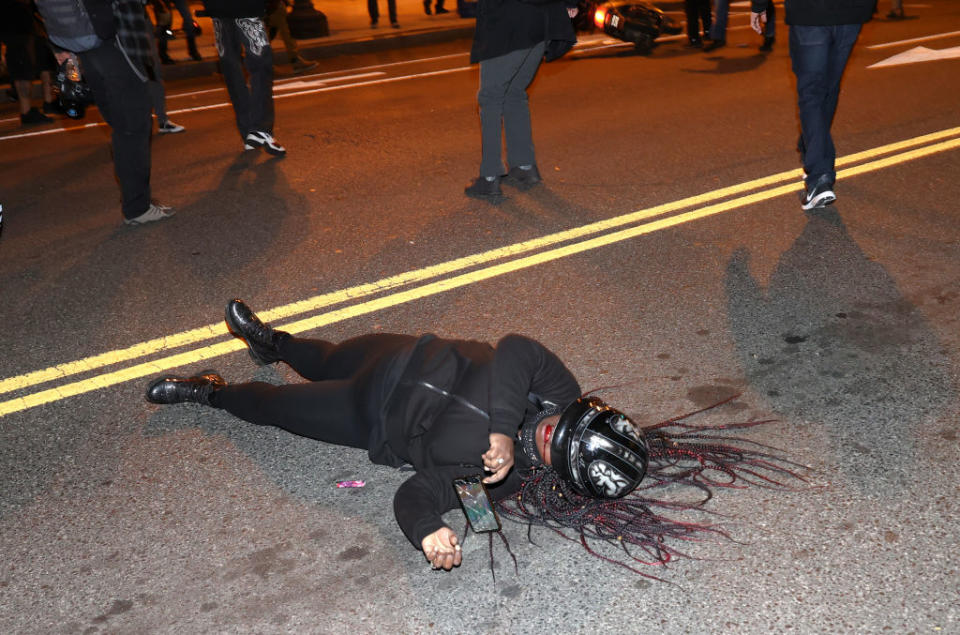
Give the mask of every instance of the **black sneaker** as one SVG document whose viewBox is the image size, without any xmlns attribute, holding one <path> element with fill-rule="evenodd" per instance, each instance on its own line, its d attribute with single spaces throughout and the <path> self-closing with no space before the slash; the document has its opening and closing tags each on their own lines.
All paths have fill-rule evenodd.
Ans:
<svg viewBox="0 0 960 635">
<path fill-rule="evenodd" d="M 44 102 L 42 108 L 42 113 L 47 114 L 64 115 L 66 114 L 63 108 L 60 104 L 58 100 L 56 100 L 49 102 Z"/>
<path fill-rule="evenodd" d="M 773 50 L 773 46 L 775 41 L 776 40 L 772 37 L 765 36 L 763 44 L 758 48 L 762 52 L 770 52 Z"/>
<path fill-rule="evenodd" d="M 35 108 L 31 108 L 27 113 L 21 114 L 21 124 L 24 126 L 37 125 L 51 123 L 55 120 L 45 115 Z"/>
<path fill-rule="evenodd" d="M 703 48 L 704 52 L 710 52 L 715 50 L 726 46 L 726 42 L 725 39 L 716 39 L 706 44 L 705 44 Z"/>
<path fill-rule="evenodd" d="M 823 175 L 816 180 L 813 185 L 809 185 L 801 195 L 802 210 L 821 209 L 831 204 L 837 199 L 833 189 L 834 184 L 827 175 Z"/>
<path fill-rule="evenodd" d="M 252 150 L 258 148 L 262 148 L 268 153 L 275 156 L 285 156 L 286 152 L 285 148 L 276 141 L 271 134 L 261 131 L 251 131 L 246 136 L 244 150 Z"/>
<path fill-rule="evenodd" d="M 542 182 L 542 179 L 536 165 L 532 165 L 525 169 L 519 166 L 512 167 L 507 174 L 503 178 L 504 183 L 518 188 L 522 190 L 528 189 Z"/>
<path fill-rule="evenodd" d="M 503 195 L 500 186 L 500 177 L 492 177 L 492 180 L 487 177 L 480 176 L 469 186 L 465 188 L 464 192 L 469 197 L 484 200 L 492 200 L 501 198 Z"/>
</svg>

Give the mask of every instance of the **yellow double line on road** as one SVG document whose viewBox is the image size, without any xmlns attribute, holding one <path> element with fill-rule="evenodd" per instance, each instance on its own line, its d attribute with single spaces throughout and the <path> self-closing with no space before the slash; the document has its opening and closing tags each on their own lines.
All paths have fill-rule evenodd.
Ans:
<svg viewBox="0 0 960 635">
<path fill-rule="evenodd" d="M 526 241 L 408 272 L 260 312 L 261 317 L 292 333 L 299 333 L 374 312 L 548 262 L 796 192 L 801 170 L 788 171 Z M 132 380 L 164 373 L 173 368 L 194 364 L 246 348 L 241 340 L 231 338 L 183 352 L 162 357 L 0 402 L 0 417 L 13 413 Z M 106 367 L 225 337 L 228 331 L 221 321 L 207 326 L 147 341 L 125 348 L 1 380 L 0 394 L 29 389 L 44 383 L 101 370 Z M 838 178 L 848 178 L 960 147 L 960 126 L 838 158 L 837 167 L 851 166 L 838 171 Z M 343 307 L 287 323 L 279 321 L 338 304 L 356 302 Z M 419 286 L 411 286 L 434 278 L 442 278 Z M 689 208 L 694 209 L 670 216 L 665 215 Z M 355 301 L 382 293 L 371 300 Z"/>
</svg>

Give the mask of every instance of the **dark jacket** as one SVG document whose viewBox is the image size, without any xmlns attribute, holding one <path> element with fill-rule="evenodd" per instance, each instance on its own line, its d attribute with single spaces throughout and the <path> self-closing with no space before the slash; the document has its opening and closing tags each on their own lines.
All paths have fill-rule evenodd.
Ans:
<svg viewBox="0 0 960 635">
<path fill-rule="evenodd" d="M 471 63 L 476 63 L 504 55 L 511 52 L 530 48 L 541 42 L 547 42 L 546 60 L 550 61 L 564 54 L 576 41 L 576 36 L 566 9 L 577 5 L 576 0 L 479 0 L 474 40 L 471 52 Z"/>
<path fill-rule="evenodd" d="M 579 385 L 557 356 L 536 341 L 520 335 L 509 335 L 500 340 L 495 348 L 480 342 L 442 339 L 429 335 L 420 338 L 410 355 L 405 358 L 403 370 L 387 401 L 385 414 L 386 446 L 396 460 L 378 460 L 386 464 L 410 463 L 417 472 L 398 489 L 394 499 L 394 509 L 398 524 L 413 544 L 419 548 L 424 537 L 443 526 L 442 513 L 459 506 L 452 482 L 453 478 L 482 472 L 481 456 L 489 447 L 489 434 L 497 431 L 514 439 L 525 418 L 534 414 L 542 401 L 563 406 L 581 396 Z M 518 447 L 515 452 L 517 465 L 506 480 L 490 488 L 491 494 L 499 501 L 519 488 L 518 468 L 526 465 Z M 376 451 L 372 446 L 369 454 L 375 460 Z"/>
<path fill-rule="evenodd" d="M 876 0 L 785 0 L 785 22 L 790 25 L 815 26 L 827 26 L 865 23 L 871 19 L 876 2 Z M 774 0 L 751 0 L 751 11 L 760 13 L 765 11 L 769 2 Z"/>
<path fill-rule="evenodd" d="M 203 0 L 204 7 L 210 16 L 216 18 L 237 18 L 264 17 L 266 13 L 266 8 L 267 0 Z"/>
<path fill-rule="evenodd" d="M 116 34 L 116 23 L 111 0 L 42 0 L 37 3 L 40 11 L 46 20 L 50 20 L 53 15 L 58 14 L 64 15 L 67 22 L 74 21 L 80 21 L 82 17 L 82 11 L 77 5 L 81 3 L 87 14 L 97 38 L 103 41 L 111 41 Z"/>
</svg>

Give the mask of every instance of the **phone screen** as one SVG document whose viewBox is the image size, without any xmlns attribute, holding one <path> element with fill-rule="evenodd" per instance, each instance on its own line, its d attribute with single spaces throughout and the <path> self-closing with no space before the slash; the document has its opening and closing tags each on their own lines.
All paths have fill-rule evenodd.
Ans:
<svg viewBox="0 0 960 635">
<path fill-rule="evenodd" d="M 490 498 L 482 481 L 482 475 L 461 477 L 454 479 L 453 484 L 471 528 L 476 532 L 483 532 L 496 531 L 500 529 L 500 521 L 494 509 Z"/>
</svg>

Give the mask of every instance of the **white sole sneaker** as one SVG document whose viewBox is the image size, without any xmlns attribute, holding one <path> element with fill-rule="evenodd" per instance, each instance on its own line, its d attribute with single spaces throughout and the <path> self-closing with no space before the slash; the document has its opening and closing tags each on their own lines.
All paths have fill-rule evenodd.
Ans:
<svg viewBox="0 0 960 635">
<path fill-rule="evenodd" d="M 252 131 L 245 137 L 245 150 L 251 150 L 255 148 L 262 148 L 268 153 L 275 156 L 285 156 L 286 152 L 285 148 L 282 146 L 268 133 L 260 131 Z"/>
<path fill-rule="evenodd" d="M 167 219 L 174 215 L 175 211 L 170 207 L 151 203 L 150 207 L 144 213 L 137 217 L 123 220 L 126 225 L 136 226 Z"/>
</svg>

